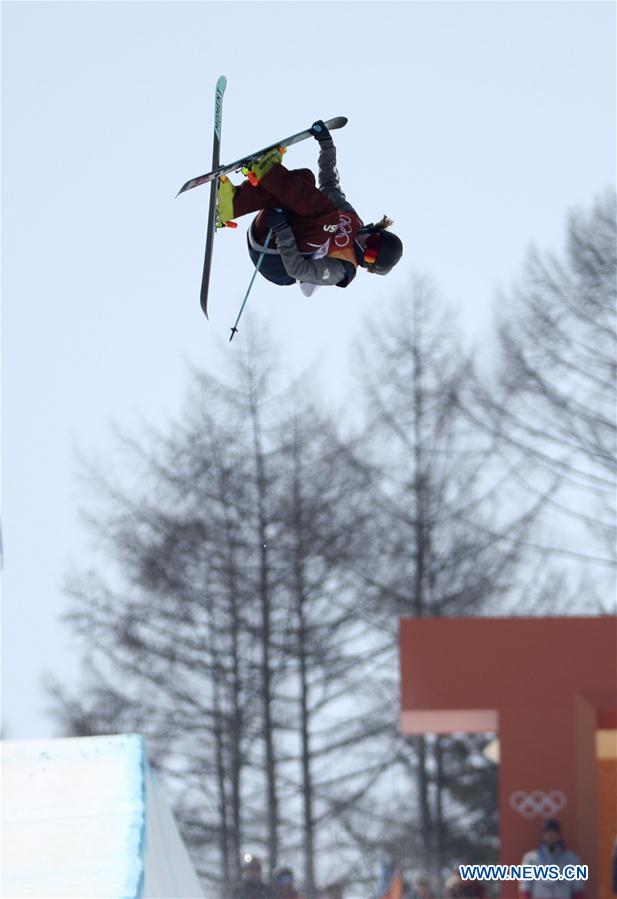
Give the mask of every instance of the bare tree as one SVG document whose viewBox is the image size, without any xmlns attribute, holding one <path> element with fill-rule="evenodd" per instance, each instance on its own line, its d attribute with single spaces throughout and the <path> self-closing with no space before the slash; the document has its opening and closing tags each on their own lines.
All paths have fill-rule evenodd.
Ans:
<svg viewBox="0 0 617 899">
<path fill-rule="evenodd" d="M 303 397 L 296 395 L 282 435 L 279 480 L 281 489 L 280 528 L 277 543 L 287 617 L 284 648 L 290 663 L 288 675 L 283 685 L 281 709 L 290 735 L 298 738 L 298 786 L 302 823 L 299 842 L 304 860 L 304 894 L 310 899 L 317 894 L 317 856 L 327 856 L 338 811 L 335 799 L 351 778 L 358 789 L 370 775 L 370 769 L 350 765 L 348 753 L 374 737 L 375 729 L 368 725 L 365 716 L 368 706 L 357 696 L 361 681 L 367 677 L 367 647 L 371 644 L 369 624 L 358 613 L 359 603 L 349 565 L 358 552 L 362 526 L 356 499 L 364 480 L 349 460 L 349 449 L 341 443 L 332 424 Z"/>
<path fill-rule="evenodd" d="M 530 534 L 536 507 L 521 515 L 514 504 L 503 503 L 507 474 L 497 464 L 495 442 L 461 414 L 461 402 L 475 376 L 471 358 L 460 349 L 452 316 L 442 309 L 438 296 L 426 279 L 414 278 L 409 294 L 379 321 L 373 320 L 365 330 L 372 338 L 360 348 L 359 361 L 368 402 L 366 435 L 357 464 L 365 471 L 370 486 L 365 495 L 373 513 L 367 520 L 364 557 L 355 564 L 359 582 L 371 602 L 374 624 L 392 635 L 391 663 L 396 649 L 395 629 L 399 616 L 455 616 L 485 614 L 506 608 L 506 599 L 514 597 L 523 536 Z M 494 852 L 496 825 L 493 771 L 479 751 L 479 742 L 470 738 L 455 743 L 448 737 L 418 737 L 395 741 L 394 766 L 415 781 L 411 816 L 394 798 L 395 813 L 380 835 L 392 852 L 393 846 L 431 868 L 435 877 L 456 860 L 455 851 L 465 834 L 464 818 L 470 814 L 469 800 L 458 789 L 447 762 L 454 755 L 454 746 L 465 747 L 465 760 L 484 784 L 482 813 L 490 825 L 485 841 L 486 852 Z M 359 831 L 357 807 L 349 825 Z"/>
<path fill-rule="evenodd" d="M 272 869 L 283 851 L 303 854 L 307 895 L 316 894 L 318 845 L 325 853 L 334 814 L 332 800 L 340 785 L 366 775 L 351 759 L 349 747 L 370 737 L 357 702 L 347 701 L 367 667 L 363 633 L 345 566 L 353 554 L 355 502 L 359 477 L 330 422 L 302 399 L 307 385 L 300 385 L 292 402 L 276 389 L 273 367 L 266 351 L 250 344 L 226 384 L 195 371 L 193 391 L 181 416 L 161 433 L 149 429 L 138 439 L 117 433 L 117 450 L 102 464 L 83 462 L 91 494 L 85 518 L 103 552 L 98 566 L 74 575 L 67 586 L 75 604 L 69 618 L 95 664 L 78 698 L 56 687 L 51 692 L 58 719 L 73 734 L 139 728 L 149 738 L 156 763 L 174 789 L 182 829 L 194 851 L 198 870 L 225 893 L 236 878 L 243 848 L 264 847 Z"/>
<path fill-rule="evenodd" d="M 615 564 L 616 530 L 615 497 L 617 462 L 617 400 L 616 199 L 612 190 L 601 197 L 588 212 L 575 211 L 569 215 L 566 247 L 561 256 L 531 250 L 518 284 L 498 299 L 498 380 L 490 376 L 469 410 L 495 437 L 510 460 L 521 487 L 532 497 L 552 486 L 552 495 L 545 509 L 553 543 L 544 542 L 561 557 L 611 569 Z"/>
<path fill-rule="evenodd" d="M 236 877 L 243 830 L 241 783 L 250 759 L 250 748 L 259 724 L 251 699 L 256 665 L 252 621 L 252 592 L 240 576 L 242 560 L 251 548 L 243 513 L 247 497 L 243 477 L 244 452 L 231 427 L 215 423 L 204 405 L 191 404 L 191 414 L 173 427 L 171 438 L 151 433 L 146 446 L 127 438 L 122 441 L 136 482 L 128 489 L 118 472 L 127 470 L 126 462 L 105 478 L 90 467 L 87 472 L 102 507 L 89 513 L 89 522 L 108 554 L 105 581 L 94 570 L 72 578 L 68 589 L 76 602 L 70 620 L 111 683 L 122 683 L 123 693 L 105 686 L 104 693 L 123 697 L 116 705 L 117 724 L 126 724 L 132 712 L 133 725 L 150 737 L 155 758 L 176 787 L 179 807 L 193 847 L 202 851 L 217 843 L 221 856 L 218 882 L 223 886 Z M 86 700 L 90 727 L 108 729 L 99 698 L 103 674 L 99 673 Z M 214 865 L 202 856 L 199 867 L 212 873 Z M 72 711 L 64 696 L 64 713 Z M 211 385 L 211 401 L 217 385 Z"/>
</svg>

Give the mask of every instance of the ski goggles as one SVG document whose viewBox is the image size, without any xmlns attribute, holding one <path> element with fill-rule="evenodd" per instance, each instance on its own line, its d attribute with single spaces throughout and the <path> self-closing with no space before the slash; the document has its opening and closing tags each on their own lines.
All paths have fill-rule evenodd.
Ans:
<svg viewBox="0 0 617 899">
<path fill-rule="evenodd" d="M 367 239 L 364 247 L 363 258 L 365 263 L 370 266 L 375 265 L 378 257 L 382 238 L 380 233 L 373 233 Z"/>
</svg>

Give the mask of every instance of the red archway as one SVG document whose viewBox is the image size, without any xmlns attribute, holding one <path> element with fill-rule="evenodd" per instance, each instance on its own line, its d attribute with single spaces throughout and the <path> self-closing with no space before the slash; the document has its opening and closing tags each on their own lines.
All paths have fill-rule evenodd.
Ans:
<svg viewBox="0 0 617 899">
<path fill-rule="evenodd" d="M 607 809 L 617 798 L 598 794 L 597 732 L 617 728 L 617 616 L 537 618 L 402 619 L 400 625 L 401 702 L 400 725 L 403 734 L 470 732 L 496 732 L 500 742 L 499 796 L 501 864 L 520 864 L 524 852 L 536 845 L 541 818 L 559 817 L 568 841 L 589 868 L 588 896 L 598 899 L 605 894 L 600 866 L 609 871 L 610 859 L 598 859 L 598 849 L 616 836 L 598 831 L 617 826 Z M 608 767 L 604 764 L 602 782 L 614 784 L 615 759 Z M 503 884 L 503 897 L 518 895 L 514 884 Z"/>
</svg>

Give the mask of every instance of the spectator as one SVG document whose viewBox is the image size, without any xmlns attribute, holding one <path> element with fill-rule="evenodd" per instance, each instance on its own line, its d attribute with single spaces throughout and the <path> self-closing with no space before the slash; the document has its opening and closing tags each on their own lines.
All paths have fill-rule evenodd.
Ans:
<svg viewBox="0 0 617 899">
<path fill-rule="evenodd" d="M 319 899 L 343 899 L 345 883 L 344 881 L 335 881 L 326 885 L 325 885 L 319 894 Z"/>
<path fill-rule="evenodd" d="M 414 889 L 412 895 L 413 899 L 434 899 L 434 895 L 429 878 L 424 876 L 420 876 L 415 880 Z"/>
<path fill-rule="evenodd" d="M 480 881 L 462 880 L 458 868 L 448 879 L 445 884 L 445 896 L 448 899 L 486 899 L 486 894 Z"/>
<path fill-rule="evenodd" d="M 294 881 L 294 875 L 292 869 L 286 867 L 278 869 L 275 873 L 273 880 L 273 888 L 276 899 L 302 899 L 296 888 Z"/>
<path fill-rule="evenodd" d="M 562 837 L 560 822 L 555 819 L 549 819 L 544 822 L 541 832 L 541 841 L 538 848 L 527 853 L 523 859 L 523 865 L 556 865 L 562 868 L 566 865 L 581 865 L 580 859 L 575 853 L 567 849 Z M 584 899 L 584 893 L 583 884 L 579 881 L 545 881 L 521 881 L 519 886 L 521 899 Z"/>
<path fill-rule="evenodd" d="M 275 899 L 274 893 L 271 887 L 263 882 L 261 878 L 262 872 L 261 860 L 257 856 L 250 854 L 246 854 L 242 857 L 241 866 L 241 881 L 233 893 L 233 899 Z"/>
</svg>

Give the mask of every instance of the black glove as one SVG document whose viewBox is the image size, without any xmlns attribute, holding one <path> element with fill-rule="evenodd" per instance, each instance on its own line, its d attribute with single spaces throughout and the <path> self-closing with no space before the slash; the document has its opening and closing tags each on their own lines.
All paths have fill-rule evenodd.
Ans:
<svg viewBox="0 0 617 899">
<path fill-rule="evenodd" d="M 330 133 L 325 124 L 322 120 L 318 120 L 311 126 L 310 130 L 312 134 L 318 142 L 330 139 L 331 137 Z"/>
<path fill-rule="evenodd" d="M 267 218 L 267 225 L 276 233 L 283 228 L 288 226 L 288 223 L 285 210 L 279 207 L 270 209 Z"/>
</svg>

